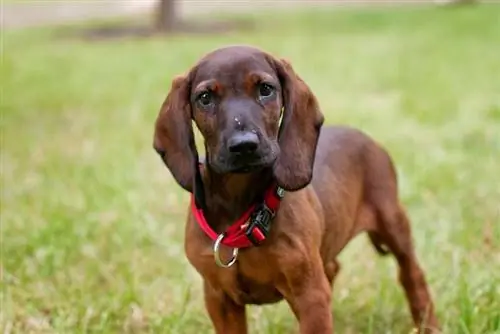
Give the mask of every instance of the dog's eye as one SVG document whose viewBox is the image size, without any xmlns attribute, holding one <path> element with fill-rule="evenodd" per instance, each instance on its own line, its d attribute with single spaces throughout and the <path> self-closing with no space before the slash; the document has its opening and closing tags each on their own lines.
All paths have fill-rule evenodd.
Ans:
<svg viewBox="0 0 500 334">
<path fill-rule="evenodd" d="M 208 91 L 201 93 L 197 98 L 198 102 L 204 107 L 205 107 L 209 106 L 212 102 L 212 94 L 209 92 Z"/>
<path fill-rule="evenodd" d="M 259 93 L 260 97 L 269 97 L 273 94 L 275 90 L 274 87 L 266 83 L 261 83 L 259 86 Z"/>
</svg>

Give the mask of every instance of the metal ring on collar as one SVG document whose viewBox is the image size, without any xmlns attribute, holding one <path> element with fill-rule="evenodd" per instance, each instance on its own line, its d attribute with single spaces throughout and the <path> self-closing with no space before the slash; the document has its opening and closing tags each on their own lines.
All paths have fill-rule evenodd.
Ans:
<svg viewBox="0 0 500 334">
<path fill-rule="evenodd" d="M 215 263 L 220 267 L 224 268 L 228 268 L 230 267 L 236 262 L 238 254 L 238 248 L 233 248 L 233 252 L 232 257 L 229 261 L 228 263 L 223 263 L 220 257 L 219 252 L 219 248 L 222 241 L 226 234 L 222 233 L 217 237 L 217 238 L 214 243 L 213 247 Z"/>
</svg>

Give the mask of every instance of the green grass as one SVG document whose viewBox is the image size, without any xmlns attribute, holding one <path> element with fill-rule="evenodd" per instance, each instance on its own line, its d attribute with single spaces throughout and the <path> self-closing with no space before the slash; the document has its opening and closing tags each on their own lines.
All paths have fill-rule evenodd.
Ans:
<svg viewBox="0 0 500 334">
<path fill-rule="evenodd" d="M 2 186 L 1 220 L 2 248 L 2 301 L 0 326 L 5 332 L 26 333 L 142 332 L 159 333 L 209 333 L 210 323 L 204 311 L 199 276 L 186 262 L 182 245 L 187 194 L 181 191 L 152 149 L 153 122 L 173 76 L 187 70 L 203 53 L 227 43 L 252 43 L 289 60 L 316 93 L 329 124 L 342 123 L 362 128 L 386 146 L 397 164 L 402 198 L 411 216 L 418 255 L 425 270 L 445 333 L 464 334 L 500 333 L 500 42 L 500 7 L 482 6 L 458 8 L 354 9 L 254 16 L 258 30 L 214 36 L 210 35 L 106 42 L 88 42 L 53 39 L 48 29 L 3 32 L 1 148 Z M 412 325 L 393 259 L 377 257 L 364 237 L 354 240 L 341 255 L 342 270 L 335 286 L 332 308 L 338 333 L 409 333 Z M 249 319 L 251 333 L 287 333 L 297 331 L 296 322 L 285 303 L 250 310 Z"/>
</svg>

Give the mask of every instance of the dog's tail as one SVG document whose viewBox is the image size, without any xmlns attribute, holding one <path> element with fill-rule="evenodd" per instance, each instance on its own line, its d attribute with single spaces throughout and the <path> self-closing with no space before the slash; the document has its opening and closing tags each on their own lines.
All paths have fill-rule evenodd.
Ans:
<svg viewBox="0 0 500 334">
<path fill-rule="evenodd" d="M 381 239 L 376 233 L 372 232 L 368 232 L 368 236 L 372 244 L 379 255 L 384 256 L 389 254 L 390 252 L 386 245 L 385 245 Z"/>
</svg>

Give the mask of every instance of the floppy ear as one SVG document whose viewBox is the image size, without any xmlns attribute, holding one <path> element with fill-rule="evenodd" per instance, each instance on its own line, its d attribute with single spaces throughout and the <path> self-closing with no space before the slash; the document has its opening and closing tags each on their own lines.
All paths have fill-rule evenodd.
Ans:
<svg viewBox="0 0 500 334">
<path fill-rule="evenodd" d="M 294 71 L 291 65 L 285 60 L 274 60 L 277 72 L 281 83 L 284 108 L 284 113 L 279 136 L 279 143 L 281 152 L 274 166 L 274 176 L 279 185 L 286 190 L 291 191 L 298 190 L 308 185 L 312 178 L 315 153 L 320 131 L 324 121 L 324 117 L 320 110 L 316 98 L 307 85 Z"/>
<path fill-rule="evenodd" d="M 189 85 L 188 78 L 183 75 L 174 79 L 170 91 L 162 105 L 155 124 L 154 139 L 153 147 L 162 158 L 164 162 L 180 186 L 189 192 L 193 192 L 194 169 L 197 162 L 197 155 L 191 119 L 191 109 L 189 99 Z"/>
</svg>

